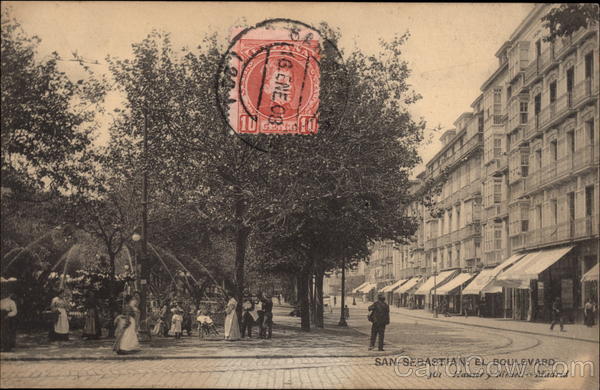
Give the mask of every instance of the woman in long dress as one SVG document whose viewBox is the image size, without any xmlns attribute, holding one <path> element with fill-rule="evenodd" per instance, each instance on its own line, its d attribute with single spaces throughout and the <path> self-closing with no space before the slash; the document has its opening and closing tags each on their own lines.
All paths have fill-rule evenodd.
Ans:
<svg viewBox="0 0 600 390">
<path fill-rule="evenodd" d="M 97 300 L 94 294 L 91 291 L 87 296 L 86 303 L 86 307 L 87 307 L 84 327 L 83 330 L 83 339 L 99 339 L 101 336 L 101 328 L 99 316 Z"/>
<path fill-rule="evenodd" d="M 240 332 L 238 320 L 236 310 L 237 305 L 237 301 L 232 297 L 229 301 L 225 309 L 226 313 L 225 324 L 224 326 L 225 340 L 232 341 L 240 339 Z"/>
<path fill-rule="evenodd" d="M 114 344 L 113 349 L 117 354 L 124 354 L 136 352 L 140 349 L 140 346 L 138 340 L 136 328 L 136 316 L 137 300 L 128 295 L 126 298 L 126 305 L 123 314 L 119 315 L 115 320 L 116 329 L 115 334 L 116 339 Z"/>
<path fill-rule="evenodd" d="M 5 352 L 10 352 L 16 345 L 16 325 L 17 306 L 11 293 L 3 289 L 1 290 L 0 309 L 0 351 Z"/>
<path fill-rule="evenodd" d="M 69 327 L 68 314 L 67 310 L 68 308 L 68 304 L 65 299 L 65 294 L 64 290 L 60 290 L 57 295 L 57 296 L 52 299 L 50 307 L 51 311 L 55 313 L 56 317 L 54 324 L 50 331 L 49 336 L 50 341 L 67 341 L 69 338 Z"/>
</svg>

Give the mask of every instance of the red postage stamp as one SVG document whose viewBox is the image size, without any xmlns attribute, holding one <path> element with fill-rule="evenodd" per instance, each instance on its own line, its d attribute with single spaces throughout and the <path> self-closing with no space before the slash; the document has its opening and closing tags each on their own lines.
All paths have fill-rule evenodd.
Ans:
<svg viewBox="0 0 600 390">
<path fill-rule="evenodd" d="M 249 134 L 313 134 L 318 132 L 319 87 L 320 79 L 319 56 L 321 43 L 310 33 L 296 30 L 270 29 L 263 28 L 252 30 L 239 39 L 233 47 L 233 55 L 229 65 L 231 75 L 235 75 L 236 87 L 232 89 L 230 96 L 229 115 L 229 122 L 235 132 Z"/>
</svg>

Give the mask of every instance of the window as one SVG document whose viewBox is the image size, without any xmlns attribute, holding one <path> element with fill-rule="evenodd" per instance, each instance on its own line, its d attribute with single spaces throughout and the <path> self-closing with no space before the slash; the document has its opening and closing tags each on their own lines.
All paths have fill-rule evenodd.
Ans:
<svg viewBox="0 0 600 390">
<path fill-rule="evenodd" d="M 589 217 L 593 215 L 594 213 L 594 186 L 592 185 L 590 186 L 586 186 L 585 189 L 585 215 Z"/>
<path fill-rule="evenodd" d="M 501 202 L 502 181 L 502 178 L 494 178 L 494 203 L 496 204 Z"/>
<path fill-rule="evenodd" d="M 537 94 L 534 99 L 534 113 L 536 116 L 539 115 L 539 114 L 541 110 L 541 94 Z"/>
<path fill-rule="evenodd" d="M 574 85 L 574 67 L 572 66 L 568 68 L 566 72 L 567 86 L 567 91 L 570 93 L 572 93 Z"/>
<path fill-rule="evenodd" d="M 552 199 L 551 201 L 550 199 L 550 209 L 552 221 L 552 224 L 556 225 L 557 224 L 558 216 L 557 201 L 556 199 Z"/>
<path fill-rule="evenodd" d="M 595 135 L 594 128 L 594 121 L 593 119 L 585 122 L 586 129 L 588 142 L 589 145 L 593 145 L 595 140 L 594 139 Z"/>
<path fill-rule="evenodd" d="M 593 52 L 591 52 L 585 55 L 585 78 L 588 79 L 592 79 L 594 74 L 593 69 Z"/>
<path fill-rule="evenodd" d="M 493 95 L 493 114 L 496 115 L 501 115 L 502 106 L 501 101 L 501 96 L 502 88 L 494 88 Z"/>
<path fill-rule="evenodd" d="M 494 138 L 494 147 L 493 154 L 494 158 L 500 157 L 500 156 L 502 152 L 502 140 L 499 138 Z"/>
<path fill-rule="evenodd" d="M 537 167 L 537 170 L 541 170 L 542 164 L 542 153 L 541 149 L 538 149 L 535 151 Z"/>
<path fill-rule="evenodd" d="M 557 142 L 558 141 L 554 140 L 550 142 L 550 147 L 551 161 L 553 162 L 557 160 Z"/>
<path fill-rule="evenodd" d="M 575 153 L 575 142 L 574 131 L 572 130 L 567 132 L 567 145 L 570 155 L 574 155 Z"/>
<path fill-rule="evenodd" d="M 537 205 L 535 208 L 535 215 L 537 223 L 537 227 L 538 229 L 542 227 L 542 207 L 541 205 Z"/>
<path fill-rule="evenodd" d="M 541 40 L 537 40 L 535 43 L 536 51 L 536 56 L 539 57 L 541 56 Z"/>
<path fill-rule="evenodd" d="M 568 208 L 569 212 L 569 221 L 573 221 L 575 218 L 575 193 L 570 191 L 567 195 Z"/>
<path fill-rule="evenodd" d="M 521 101 L 519 106 L 520 110 L 520 124 L 527 124 L 528 118 L 528 102 L 524 101 L 526 102 Z"/>
<path fill-rule="evenodd" d="M 549 84 L 549 88 L 550 102 L 553 103 L 556 101 L 557 87 L 557 83 L 558 82 L 554 81 Z"/>
</svg>

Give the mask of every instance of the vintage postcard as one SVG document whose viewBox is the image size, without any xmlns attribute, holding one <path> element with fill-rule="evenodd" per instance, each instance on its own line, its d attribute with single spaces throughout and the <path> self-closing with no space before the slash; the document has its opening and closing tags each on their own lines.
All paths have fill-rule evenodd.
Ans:
<svg viewBox="0 0 600 390">
<path fill-rule="evenodd" d="M 383 3 L 349 2 L 3 1 L 1 5 L 1 103 L 0 388 L 118 388 L 495 389 L 597 389 L 599 385 L 600 136 L 599 7 L 594 3 Z"/>
</svg>

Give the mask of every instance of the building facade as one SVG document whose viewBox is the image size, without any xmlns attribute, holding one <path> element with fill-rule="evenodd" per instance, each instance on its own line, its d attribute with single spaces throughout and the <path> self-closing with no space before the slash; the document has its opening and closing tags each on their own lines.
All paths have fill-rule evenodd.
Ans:
<svg viewBox="0 0 600 390">
<path fill-rule="evenodd" d="M 542 270 L 528 287 L 502 289 L 496 314 L 515 319 L 549 321 L 553 299 L 560 298 L 563 310 L 573 320 L 579 320 L 584 300 L 597 297 L 597 284 L 581 284 L 582 275 L 598 263 L 599 251 L 600 201 L 599 174 L 600 138 L 599 124 L 598 25 L 583 28 L 567 38 L 551 42 L 543 40 L 547 32 L 540 19 L 552 8 L 551 4 L 539 4 L 529 14 L 496 53 L 498 67 L 484 83 L 469 112 L 461 114 L 454 124 L 455 128 L 447 131 L 441 136 L 442 148 L 426 165 L 426 170 L 417 177 L 422 183 L 425 179 L 444 180 L 442 191 L 436 199 L 437 208 L 434 213 L 415 203 L 409 209 L 423 221 L 411 244 L 392 249 L 376 246 L 370 261 L 378 286 L 414 276 L 426 276 L 453 269 L 471 273 L 496 266 L 513 255 L 540 252 L 539 261 L 544 262 L 545 249 L 566 248 L 567 254 Z"/>
</svg>

